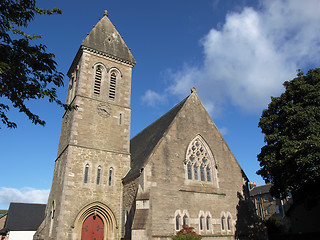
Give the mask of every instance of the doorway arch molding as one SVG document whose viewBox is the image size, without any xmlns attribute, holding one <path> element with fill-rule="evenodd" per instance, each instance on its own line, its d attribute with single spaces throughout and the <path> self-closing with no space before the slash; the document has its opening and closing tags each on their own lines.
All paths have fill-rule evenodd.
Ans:
<svg viewBox="0 0 320 240">
<path fill-rule="evenodd" d="M 104 226 L 105 231 L 104 232 L 104 239 L 114 239 L 114 238 L 116 234 L 116 229 L 118 229 L 118 225 L 114 214 L 110 208 L 106 205 L 100 202 L 93 202 L 83 207 L 81 211 L 79 212 L 74 221 L 72 227 L 73 228 L 75 233 L 78 233 L 75 235 L 81 236 L 81 231 L 83 222 L 91 215 L 97 215 L 102 219 Z"/>
</svg>

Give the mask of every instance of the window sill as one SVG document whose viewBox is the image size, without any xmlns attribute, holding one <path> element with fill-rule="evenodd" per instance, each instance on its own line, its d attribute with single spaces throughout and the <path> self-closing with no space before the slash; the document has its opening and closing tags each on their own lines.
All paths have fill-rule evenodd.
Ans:
<svg viewBox="0 0 320 240">
<path fill-rule="evenodd" d="M 222 192 L 222 191 L 218 189 L 213 187 L 212 185 L 210 186 L 202 186 L 196 185 L 198 186 L 193 186 L 187 185 L 189 186 L 184 186 L 179 189 L 179 191 L 186 192 L 193 192 L 197 193 L 210 194 L 226 196 L 226 194 Z"/>
</svg>

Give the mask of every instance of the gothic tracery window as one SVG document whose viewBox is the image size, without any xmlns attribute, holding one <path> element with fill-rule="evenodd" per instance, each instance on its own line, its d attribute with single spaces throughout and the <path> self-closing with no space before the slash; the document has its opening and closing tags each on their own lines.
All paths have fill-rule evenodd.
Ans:
<svg viewBox="0 0 320 240">
<path fill-rule="evenodd" d="M 214 161 L 213 156 L 208 147 L 204 142 L 202 138 L 198 135 L 197 137 L 193 139 L 187 150 L 186 159 L 186 175 L 187 179 L 205 182 L 214 182 L 214 167 L 213 169 Z"/>
</svg>

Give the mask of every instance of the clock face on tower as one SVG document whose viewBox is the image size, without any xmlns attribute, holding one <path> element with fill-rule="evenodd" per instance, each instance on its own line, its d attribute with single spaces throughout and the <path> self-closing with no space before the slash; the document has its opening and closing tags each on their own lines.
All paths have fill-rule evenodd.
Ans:
<svg viewBox="0 0 320 240">
<path fill-rule="evenodd" d="M 106 118 L 110 116 L 111 114 L 111 109 L 109 105 L 104 103 L 100 103 L 97 107 L 98 114 L 102 117 Z"/>
</svg>

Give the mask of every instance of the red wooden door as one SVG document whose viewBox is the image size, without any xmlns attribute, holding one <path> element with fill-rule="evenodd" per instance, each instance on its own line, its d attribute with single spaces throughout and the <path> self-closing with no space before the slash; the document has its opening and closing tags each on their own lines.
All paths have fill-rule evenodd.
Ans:
<svg viewBox="0 0 320 240">
<path fill-rule="evenodd" d="M 82 226 L 82 229 L 81 240 L 103 240 L 104 232 L 104 227 L 102 219 L 99 216 L 95 215 L 90 215 L 84 222 Z"/>
</svg>

